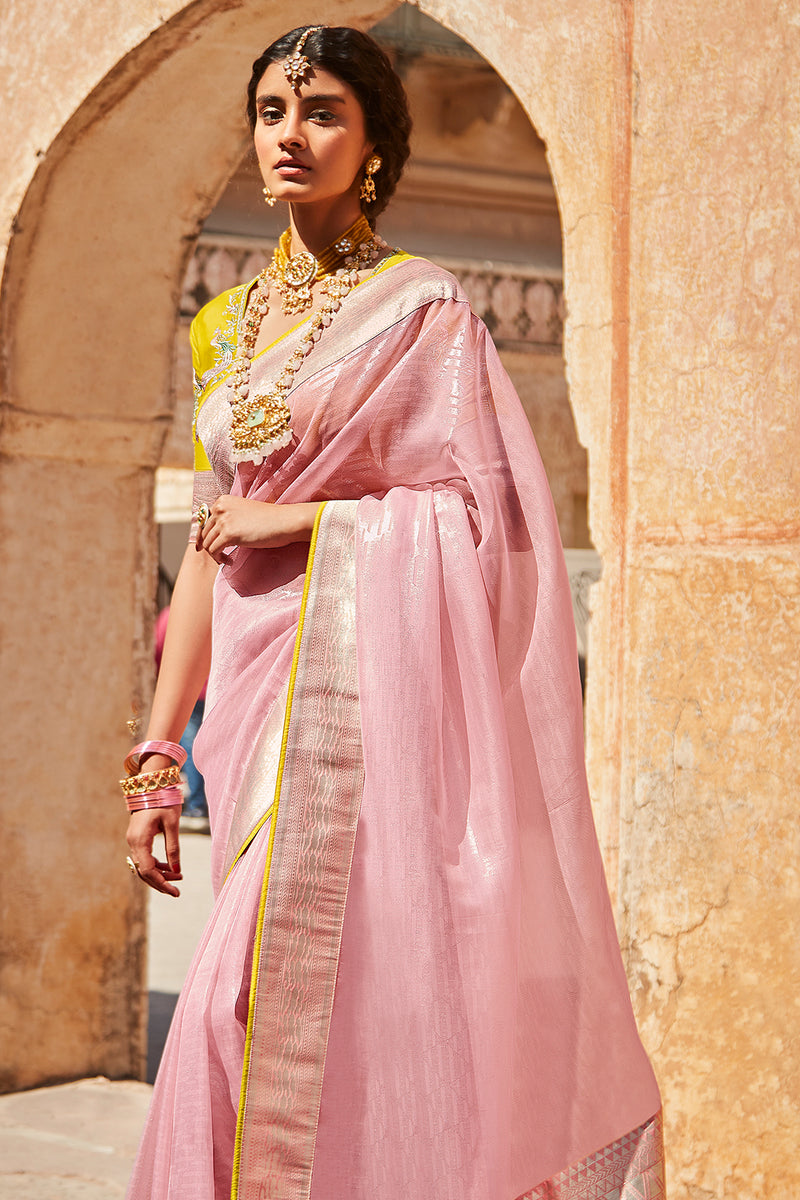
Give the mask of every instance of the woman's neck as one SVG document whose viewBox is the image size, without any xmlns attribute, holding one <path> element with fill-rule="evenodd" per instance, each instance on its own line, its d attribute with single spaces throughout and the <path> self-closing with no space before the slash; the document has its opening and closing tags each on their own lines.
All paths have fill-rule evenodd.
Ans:
<svg viewBox="0 0 800 1200">
<path fill-rule="evenodd" d="M 316 256 L 322 253 L 332 242 L 355 222 L 362 212 L 357 196 L 338 196 L 327 205 L 290 205 L 291 253 L 295 255 L 305 250 Z"/>
</svg>

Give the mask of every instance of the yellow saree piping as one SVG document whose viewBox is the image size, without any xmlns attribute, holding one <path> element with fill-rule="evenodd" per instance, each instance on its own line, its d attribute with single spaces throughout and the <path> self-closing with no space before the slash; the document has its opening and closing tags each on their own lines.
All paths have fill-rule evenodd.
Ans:
<svg viewBox="0 0 800 1200">
<path fill-rule="evenodd" d="M 275 801 L 257 823 L 252 829 L 237 852 L 235 857 L 232 862 L 223 882 L 223 886 L 227 881 L 237 863 L 268 819 L 271 817 L 275 809 Z"/>
<path fill-rule="evenodd" d="M 231 1200 L 237 1200 L 239 1183 L 245 1106 L 253 1039 L 255 1002 L 260 954 L 280 794 L 284 771 L 294 691 L 305 621 L 305 616 L 310 586 L 319 527 L 325 503 L 321 503 L 318 509 L 311 536 L 297 631 L 289 680 L 286 709 L 275 790 L 275 798 L 270 810 L 273 817 L 270 828 L 264 874 L 260 899 L 254 945 L 242 1079 L 237 1119 L 231 1191 Z"/>
</svg>

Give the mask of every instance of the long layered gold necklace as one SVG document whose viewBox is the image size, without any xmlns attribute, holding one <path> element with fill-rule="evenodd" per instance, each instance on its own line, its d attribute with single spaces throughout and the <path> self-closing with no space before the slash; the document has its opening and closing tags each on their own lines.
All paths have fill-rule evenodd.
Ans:
<svg viewBox="0 0 800 1200">
<path fill-rule="evenodd" d="M 302 363 L 338 311 L 344 299 L 359 281 L 359 271 L 377 259 L 388 247 L 372 230 L 363 215 L 317 258 L 306 251 L 290 258 L 291 230 L 283 234 L 270 262 L 258 276 L 251 293 L 228 383 L 232 413 L 230 432 L 234 461 L 261 464 L 267 456 L 290 443 L 292 438 L 291 415 L 286 399 Z M 305 311 L 312 303 L 311 287 L 319 279 L 326 300 L 311 318 L 298 344 L 274 382 L 263 392 L 251 396 L 250 378 L 252 362 L 262 321 L 269 309 L 269 295 L 271 286 L 280 294 L 282 312 L 291 315 Z"/>
</svg>

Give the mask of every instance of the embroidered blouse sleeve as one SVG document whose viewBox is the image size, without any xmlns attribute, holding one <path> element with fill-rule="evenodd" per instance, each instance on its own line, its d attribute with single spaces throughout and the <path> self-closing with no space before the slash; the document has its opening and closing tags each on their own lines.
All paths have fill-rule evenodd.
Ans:
<svg viewBox="0 0 800 1200">
<path fill-rule="evenodd" d="M 196 515 L 200 504 L 205 503 L 210 507 L 220 495 L 230 492 L 233 477 L 233 465 L 225 450 L 227 439 L 224 434 L 226 412 L 219 412 L 222 406 L 218 394 L 206 395 L 203 367 L 204 359 L 201 328 L 196 318 L 191 327 L 191 339 L 195 400 L 192 432 L 194 451 L 194 480 L 190 542 L 195 543 L 198 530 Z"/>
</svg>

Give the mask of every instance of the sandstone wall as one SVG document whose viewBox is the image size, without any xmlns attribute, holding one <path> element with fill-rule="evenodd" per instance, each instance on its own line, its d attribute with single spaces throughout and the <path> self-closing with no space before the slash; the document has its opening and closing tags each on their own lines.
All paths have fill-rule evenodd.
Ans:
<svg viewBox="0 0 800 1200">
<path fill-rule="evenodd" d="M 620 912 L 633 978 L 641 983 L 643 1031 L 656 1052 L 667 1096 L 673 1153 L 673 1190 L 678 1196 L 773 1197 L 800 1194 L 800 1168 L 793 1152 L 800 1088 L 798 1061 L 798 794 L 795 769 L 799 708 L 796 678 L 800 616 L 800 427 L 797 384 L 800 378 L 800 174 L 800 95 L 795 83 L 800 62 L 797 10 L 789 4 L 727 3 L 710 6 L 645 2 L 636 5 L 632 62 L 635 87 L 631 173 L 629 502 L 624 751 L 620 793 Z"/>
</svg>

